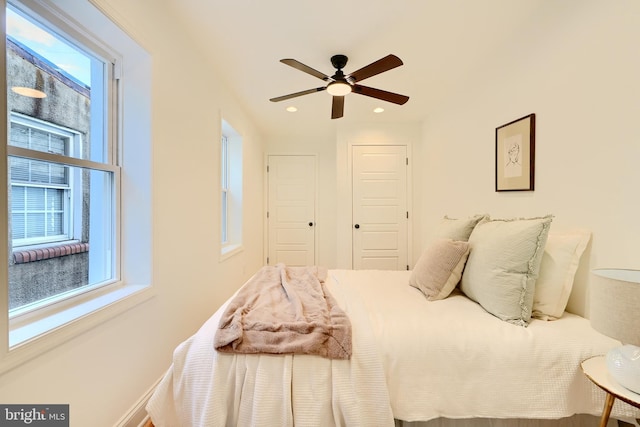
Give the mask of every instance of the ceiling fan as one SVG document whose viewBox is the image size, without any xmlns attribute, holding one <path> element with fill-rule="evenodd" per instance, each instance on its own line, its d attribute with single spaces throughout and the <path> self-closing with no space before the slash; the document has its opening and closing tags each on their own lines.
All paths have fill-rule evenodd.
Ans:
<svg viewBox="0 0 640 427">
<path fill-rule="evenodd" d="M 354 93 L 401 105 L 405 104 L 409 100 L 408 96 L 398 94 L 358 84 L 362 80 L 403 65 L 401 59 L 394 55 L 390 54 L 346 76 L 342 70 L 348 62 L 348 57 L 344 55 L 335 55 L 331 57 L 331 62 L 336 71 L 333 76 L 326 75 L 294 59 L 283 59 L 279 61 L 327 82 L 328 85 L 269 99 L 273 102 L 277 102 L 316 92 L 326 91 L 333 96 L 331 118 L 335 119 L 343 117 L 344 111 L 344 96 L 350 93 Z"/>
</svg>

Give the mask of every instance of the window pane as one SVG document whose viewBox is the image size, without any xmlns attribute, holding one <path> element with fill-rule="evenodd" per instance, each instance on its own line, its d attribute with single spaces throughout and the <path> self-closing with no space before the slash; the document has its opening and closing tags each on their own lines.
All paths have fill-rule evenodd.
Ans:
<svg viewBox="0 0 640 427">
<path fill-rule="evenodd" d="M 13 212 L 20 211 L 24 209 L 26 188 L 21 186 L 11 186 L 11 208 Z"/>
<path fill-rule="evenodd" d="M 36 187 L 26 187 L 27 196 L 26 203 L 26 207 L 25 207 L 27 211 L 40 211 L 44 210 L 45 204 L 45 189 Z"/>
<path fill-rule="evenodd" d="M 60 212 L 56 213 L 50 213 L 47 215 L 46 228 L 46 234 L 49 236 L 61 235 L 64 234 L 64 217 L 63 213 Z"/>
<path fill-rule="evenodd" d="M 221 205 L 221 239 L 222 243 L 227 243 L 228 238 L 227 235 L 228 226 L 227 225 L 227 215 L 228 211 L 227 206 L 227 192 L 223 190 L 222 194 Z"/>
<path fill-rule="evenodd" d="M 62 189 L 15 185 L 12 185 L 11 190 L 12 232 L 13 246 L 18 247 L 24 244 L 31 244 L 68 238 L 66 233 L 65 204 L 68 190 Z"/>
<path fill-rule="evenodd" d="M 40 184 L 52 184 L 63 187 L 67 187 L 69 183 L 69 167 L 64 165 L 35 160 L 30 160 L 22 158 L 10 157 L 10 176 L 13 183 L 18 182 Z"/>
<path fill-rule="evenodd" d="M 31 134 L 29 148 L 33 149 L 37 151 L 50 152 L 49 147 L 49 142 L 48 133 L 36 129 L 32 129 Z"/>
<path fill-rule="evenodd" d="M 66 155 L 76 158 L 102 162 L 108 161 L 108 150 L 104 140 L 105 84 L 107 62 L 93 55 L 61 34 L 12 7 L 7 6 L 7 69 L 8 103 L 11 111 L 42 120 L 42 128 L 26 127 L 21 123 L 13 123 L 9 144 L 38 151 Z M 75 133 L 70 135 L 60 128 L 73 129 Z M 97 136 L 89 141 L 89 135 Z M 24 90 L 37 91 L 35 94 Z"/>
<path fill-rule="evenodd" d="M 72 210 L 66 209 L 68 189 L 40 188 L 16 186 L 11 187 L 12 208 L 11 225 L 14 259 L 9 264 L 9 282 L 10 310 L 71 290 L 81 290 L 89 286 L 106 282 L 114 278 L 112 255 L 113 239 L 113 202 L 114 198 L 113 173 L 79 168 L 70 168 L 74 176 L 84 177 L 84 183 L 77 186 L 81 194 L 77 197 Z M 21 243 L 27 243 L 49 239 L 50 245 L 39 245 L 47 255 L 41 260 L 26 262 L 16 262 L 15 254 L 23 250 Z M 26 191 L 27 197 L 26 206 L 20 206 L 20 194 Z M 69 218 L 71 210 L 75 218 Z"/>
<path fill-rule="evenodd" d="M 56 189 L 46 189 L 46 201 L 47 209 L 53 211 L 63 211 L 64 205 L 64 197 L 66 192 L 64 190 Z"/>
<path fill-rule="evenodd" d="M 45 215 L 43 211 L 39 213 L 27 213 L 27 230 L 26 237 L 29 238 L 40 237 L 44 236 L 45 220 Z"/>
<path fill-rule="evenodd" d="M 30 170 L 30 177 L 29 181 L 37 183 L 50 183 L 49 172 L 49 163 L 44 162 L 40 161 L 31 161 Z"/>
<path fill-rule="evenodd" d="M 67 141 L 69 138 L 54 134 L 49 132 L 49 152 L 62 155 L 66 154 Z"/>
<path fill-rule="evenodd" d="M 20 223 L 11 223 L 14 249 L 21 246 L 78 238 L 72 231 L 71 224 L 75 222 L 72 213 L 82 214 L 83 205 L 88 203 L 89 188 L 82 185 L 82 180 L 78 179 L 76 184 L 78 196 L 72 197 L 72 186 L 57 187 L 32 184 L 21 185 L 15 182 L 11 187 L 10 195 L 12 214 L 12 219 L 21 217 L 26 218 Z M 38 161 L 51 169 L 64 168 L 64 175 L 74 168 Z M 74 203 L 80 205 L 75 209 L 70 209 Z M 79 215 L 80 221 L 89 219 Z M 16 158 L 10 157 L 9 159 L 12 163 Z M 78 177 L 83 175 L 78 171 Z"/>
<path fill-rule="evenodd" d="M 228 149 L 228 141 L 227 137 L 223 135 L 221 143 L 221 185 L 223 189 L 228 189 L 228 177 L 229 175 L 228 170 L 229 166 Z"/>
<path fill-rule="evenodd" d="M 227 122 L 223 118 L 222 122 L 221 165 L 222 174 L 221 179 L 223 196 L 221 218 L 223 246 L 222 250 L 224 254 L 227 248 L 238 247 L 242 242 L 242 139 L 239 133 Z"/>
<path fill-rule="evenodd" d="M 26 182 L 29 181 L 29 160 L 20 158 L 11 158 L 10 161 L 10 172 L 12 181 L 22 181 Z"/>
<path fill-rule="evenodd" d="M 29 130 L 27 127 L 14 123 L 11 124 L 10 141 L 10 145 L 13 145 L 24 148 L 29 148 Z"/>
<path fill-rule="evenodd" d="M 66 175 L 67 168 L 66 166 L 54 164 L 50 164 L 50 183 L 55 184 L 67 184 L 67 173 Z"/>
<path fill-rule="evenodd" d="M 25 215 L 21 213 L 13 213 L 11 218 L 12 230 L 12 239 L 22 239 L 26 238 Z"/>
<path fill-rule="evenodd" d="M 113 84 L 107 80 L 110 63 L 36 16 L 18 3 L 7 5 L 6 37 L 7 103 L 10 119 L 9 139 L 10 201 L 11 210 L 9 228 L 12 252 L 9 258 L 9 309 L 14 309 L 74 291 L 82 291 L 91 287 L 113 281 L 115 276 L 115 176 L 110 140 L 107 107 L 117 104 L 107 97 Z"/>
</svg>

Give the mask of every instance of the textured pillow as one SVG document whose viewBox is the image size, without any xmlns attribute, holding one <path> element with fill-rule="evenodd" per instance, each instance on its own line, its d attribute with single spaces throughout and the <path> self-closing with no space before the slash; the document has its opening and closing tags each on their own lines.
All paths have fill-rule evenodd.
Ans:
<svg viewBox="0 0 640 427">
<path fill-rule="evenodd" d="M 480 214 L 464 219 L 453 219 L 446 216 L 441 220 L 436 232 L 435 238 L 446 238 L 454 240 L 467 241 L 475 226 L 483 219 L 488 218 L 488 215 Z"/>
<path fill-rule="evenodd" d="M 483 220 L 474 229 L 469 239 L 471 248 L 461 281 L 461 291 L 471 299 L 477 302 L 488 312 L 505 321 L 526 327 L 531 317 L 535 284 L 538 274 L 552 218 L 552 216 L 536 218 L 503 220 Z"/>
<path fill-rule="evenodd" d="M 578 267 L 580 259 L 589 241 L 591 233 L 585 230 L 577 230 L 572 232 L 562 233 L 549 233 L 542 259 L 538 278 L 535 287 L 532 317 L 544 320 L 554 320 L 560 318 L 563 314 L 568 302 L 574 281 L 574 277 Z"/>
<path fill-rule="evenodd" d="M 446 298 L 453 290 L 459 282 L 469 253 L 469 243 L 462 241 L 456 241 L 449 239 L 439 239 L 430 245 L 423 253 L 417 262 L 412 272 L 409 280 L 409 284 L 423 292 L 427 299 L 432 301 Z"/>
</svg>

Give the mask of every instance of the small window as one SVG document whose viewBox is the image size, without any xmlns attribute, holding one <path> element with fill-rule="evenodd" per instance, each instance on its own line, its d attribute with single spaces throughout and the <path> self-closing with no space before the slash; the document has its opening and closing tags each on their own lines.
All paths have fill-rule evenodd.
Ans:
<svg viewBox="0 0 640 427">
<path fill-rule="evenodd" d="M 223 257 L 231 255 L 242 249 L 242 222 L 243 218 L 242 205 L 242 139 L 239 133 L 227 122 L 223 119 L 222 124 L 221 149 L 221 243 Z"/>
</svg>

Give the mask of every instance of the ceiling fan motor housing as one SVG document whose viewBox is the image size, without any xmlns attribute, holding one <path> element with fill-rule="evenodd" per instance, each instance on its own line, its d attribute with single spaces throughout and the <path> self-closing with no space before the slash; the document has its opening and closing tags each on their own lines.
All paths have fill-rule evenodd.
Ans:
<svg viewBox="0 0 640 427">
<path fill-rule="evenodd" d="M 344 55 L 340 54 L 331 57 L 331 62 L 334 67 L 335 68 L 339 70 L 343 69 L 346 65 L 348 61 L 348 57 Z"/>
</svg>

